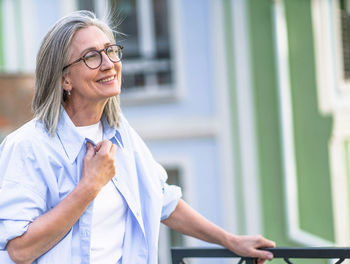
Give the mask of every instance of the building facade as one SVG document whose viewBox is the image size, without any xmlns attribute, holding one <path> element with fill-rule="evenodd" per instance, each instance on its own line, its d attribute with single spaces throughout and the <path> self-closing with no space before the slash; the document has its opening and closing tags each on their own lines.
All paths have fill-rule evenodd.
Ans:
<svg viewBox="0 0 350 264">
<path fill-rule="evenodd" d="M 58 18 L 74 10 L 83 9 L 93 10 L 100 18 L 109 10 L 121 34 L 117 34 L 117 42 L 124 46 L 122 105 L 124 114 L 148 145 L 155 157 L 168 171 L 169 181 L 182 186 L 185 200 L 210 220 L 234 233 L 243 234 L 260 233 L 276 241 L 279 246 L 314 246 L 337 245 L 346 246 L 350 244 L 349 125 L 349 40 L 349 0 L 148 0 L 88 1 L 52 0 L 0 0 L 0 99 L 9 102 L 3 95 L 15 87 L 4 81 L 10 76 L 20 82 L 20 76 L 32 76 L 35 65 L 35 56 L 43 35 Z M 161 232 L 160 263 L 168 263 L 171 245 L 194 246 L 205 245 L 201 242 L 180 236 L 164 228 Z M 2 107 L 0 103 L 0 124 L 6 124 L 5 133 L 19 125 L 8 112 L 9 107 Z M 26 87 L 33 87 L 27 82 Z"/>
</svg>

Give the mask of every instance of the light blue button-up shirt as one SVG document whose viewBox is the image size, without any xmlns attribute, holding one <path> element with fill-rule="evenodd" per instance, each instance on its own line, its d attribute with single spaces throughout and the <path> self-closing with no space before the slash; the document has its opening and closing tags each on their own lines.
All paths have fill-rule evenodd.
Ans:
<svg viewBox="0 0 350 264">
<path fill-rule="evenodd" d="M 83 159 L 86 153 L 86 143 L 89 139 L 81 137 L 62 106 L 56 134 L 52 138 L 44 127 L 42 122 L 34 119 L 9 135 L 0 146 L 0 264 L 13 263 L 10 259 L 6 250 L 6 245 L 8 241 L 23 234 L 27 229 L 29 224 L 37 217 L 52 209 L 58 204 L 75 188 L 81 177 Z M 156 264 L 158 257 L 158 239 L 160 220 L 165 219 L 173 212 L 181 196 L 181 188 L 166 184 L 167 175 L 165 171 L 153 158 L 149 150 L 141 139 L 122 115 L 120 129 L 115 129 L 110 127 L 103 117 L 103 138 L 108 139 L 118 146 L 116 157 L 116 175 L 112 180 L 115 187 L 120 191 L 128 206 L 122 258 L 122 264 Z M 93 201 L 80 218 L 60 242 L 34 262 L 39 264 L 90 263 L 90 238 L 93 207 Z"/>
</svg>

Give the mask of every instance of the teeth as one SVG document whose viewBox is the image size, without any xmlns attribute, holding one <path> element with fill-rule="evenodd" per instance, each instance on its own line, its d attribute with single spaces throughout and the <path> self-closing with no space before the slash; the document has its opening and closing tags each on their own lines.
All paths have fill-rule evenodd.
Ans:
<svg viewBox="0 0 350 264">
<path fill-rule="evenodd" d="M 110 81 L 114 80 L 114 76 L 111 77 L 97 81 L 101 83 Z"/>
</svg>

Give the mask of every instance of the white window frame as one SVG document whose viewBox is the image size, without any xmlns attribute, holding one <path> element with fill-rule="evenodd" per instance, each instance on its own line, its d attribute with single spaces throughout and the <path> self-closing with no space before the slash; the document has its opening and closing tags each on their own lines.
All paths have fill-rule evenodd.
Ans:
<svg viewBox="0 0 350 264">
<path fill-rule="evenodd" d="M 336 59 L 338 67 L 338 74 L 339 84 L 339 89 L 341 93 L 349 93 L 350 91 L 350 79 L 345 79 L 344 76 L 344 64 L 343 49 L 343 45 L 341 29 L 341 24 L 340 19 L 341 21 L 340 12 L 337 11 L 340 10 L 339 0 L 333 0 L 333 6 L 334 22 L 333 20 L 335 38 L 336 46 L 335 44 Z M 350 0 L 346 0 L 349 2 L 350 5 Z"/>
<path fill-rule="evenodd" d="M 180 12 L 180 2 L 176 0 L 168 0 L 169 27 L 170 57 L 170 65 L 172 80 L 170 84 L 147 85 L 155 82 L 151 79 L 157 77 L 153 75 L 145 76 L 145 86 L 133 87 L 129 90 L 125 91 L 122 96 L 122 104 L 127 105 L 151 103 L 157 103 L 161 101 L 176 101 L 181 99 L 184 95 L 183 49 L 181 43 Z M 146 60 L 142 58 L 153 57 L 156 51 L 156 40 L 155 38 L 152 0 L 137 0 L 138 23 L 140 44 L 140 51 L 141 55 L 140 59 L 126 60 L 123 63 L 123 73 L 142 72 L 143 70 L 154 69 L 165 67 L 169 62 L 165 59 Z"/>
<path fill-rule="evenodd" d="M 344 77 L 344 72 L 342 46 L 342 42 L 339 7 L 339 0 L 312 0 L 312 13 L 314 38 L 316 74 L 318 93 L 319 107 L 321 112 L 325 114 L 331 114 L 335 109 L 344 108 L 342 109 L 350 108 L 350 80 L 346 80 Z"/>
<path fill-rule="evenodd" d="M 162 85 L 147 85 L 147 81 L 149 84 L 155 76 L 149 76 L 145 75 L 146 85 L 138 87 L 133 87 L 129 90 L 125 89 L 122 95 L 122 105 L 136 105 L 152 103 L 180 101 L 185 96 L 184 65 L 183 58 L 184 58 L 182 41 L 180 16 L 181 12 L 181 3 L 177 0 L 163 0 L 168 3 L 169 27 L 170 59 L 171 79 L 171 83 Z M 142 70 L 161 68 L 165 66 L 168 62 L 163 59 L 147 60 L 142 58 L 152 57 L 156 50 L 153 11 L 152 4 L 152 0 L 136 0 L 137 5 L 139 36 L 141 57 L 137 59 L 124 60 L 122 73 L 142 72 Z M 109 0 L 94 0 L 94 9 L 97 17 L 104 18 L 110 7 Z M 61 9 L 64 14 L 77 8 L 78 4 L 77 0 L 62 0 Z"/>
<path fill-rule="evenodd" d="M 189 156 L 184 157 L 166 156 L 163 155 L 154 157 L 165 169 L 179 169 L 179 180 L 182 186 L 183 197 L 186 197 L 186 201 L 191 204 L 195 202 L 194 199 L 195 195 L 193 186 L 192 179 L 191 175 L 194 175 L 194 160 Z M 160 242 L 158 250 L 159 254 L 159 263 L 170 263 L 169 260 L 171 260 L 171 250 L 170 233 L 168 228 L 162 224 L 161 225 L 159 235 Z M 195 241 L 192 237 L 184 236 L 184 246 L 189 247 L 196 246 Z"/>
<path fill-rule="evenodd" d="M 339 0 L 312 0 L 312 13 L 314 34 L 315 56 L 316 71 L 319 106 L 322 113 L 332 115 L 334 123 L 329 148 L 331 175 L 332 198 L 334 226 L 334 233 L 335 244 L 339 246 L 349 244 L 350 238 L 348 230 L 350 231 L 348 210 L 344 209 L 349 207 L 349 192 L 347 182 L 346 161 L 344 154 L 349 138 L 349 124 L 348 119 L 350 107 L 350 83 L 343 78 L 343 61 L 341 31 L 339 15 Z"/>
</svg>

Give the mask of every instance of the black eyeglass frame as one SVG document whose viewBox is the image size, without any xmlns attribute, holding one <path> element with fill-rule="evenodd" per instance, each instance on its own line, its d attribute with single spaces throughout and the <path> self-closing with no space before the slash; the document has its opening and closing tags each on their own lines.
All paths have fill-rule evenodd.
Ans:
<svg viewBox="0 0 350 264">
<path fill-rule="evenodd" d="M 90 69 L 96 69 L 100 67 L 102 63 L 103 58 L 102 57 L 103 50 L 109 59 L 111 61 L 115 63 L 121 61 L 121 59 L 123 55 L 123 46 L 115 44 L 111 44 L 113 45 L 108 45 L 108 46 L 100 50 L 91 50 L 86 53 L 86 54 L 69 64 L 63 67 L 62 71 L 63 71 L 72 65 L 81 61 L 84 61 L 84 64 Z M 86 60 L 85 56 L 90 52 L 96 52 L 99 54 L 100 58 L 100 63 L 97 67 L 93 67 L 93 68 L 87 65 Z M 115 61 L 110 58 L 107 52 L 107 49 L 114 46 L 118 47 L 120 51 L 122 56 L 121 57 L 119 60 Z"/>
</svg>

